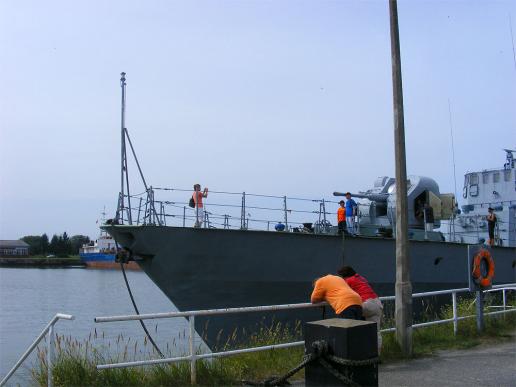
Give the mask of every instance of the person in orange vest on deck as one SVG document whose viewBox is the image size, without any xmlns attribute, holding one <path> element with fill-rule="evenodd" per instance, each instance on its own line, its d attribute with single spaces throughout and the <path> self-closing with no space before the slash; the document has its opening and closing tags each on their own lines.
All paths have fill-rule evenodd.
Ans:
<svg viewBox="0 0 516 387">
<path fill-rule="evenodd" d="M 363 320 L 362 309 L 362 298 L 354 291 L 351 288 L 342 277 L 334 275 L 327 275 L 316 280 L 314 284 L 314 289 L 311 295 L 311 303 L 316 303 L 326 301 L 331 305 L 338 317 L 343 318 L 359 320 Z"/>
<path fill-rule="evenodd" d="M 337 211 L 338 231 L 339 234 L 342 234 L 346 229 L 346 214 L 345 203 L 342 199 L 339 203 L 340 206 Z"/>
</svg>

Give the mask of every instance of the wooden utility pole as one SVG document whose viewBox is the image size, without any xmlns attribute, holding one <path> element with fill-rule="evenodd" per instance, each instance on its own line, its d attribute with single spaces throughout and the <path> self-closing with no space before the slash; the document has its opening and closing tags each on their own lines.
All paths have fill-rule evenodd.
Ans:
<svg viewBox="0 0 516 387">
<path fill-rule="evenodd" d="M 391 45 L 393 92 L 394 128 L 396 185 L 396 268 L 395 303 L 396 337 L 404 355 L 409 357 L 412 353 L 412 286 L 410 276 L 410 268 L 411 264 L 408 249 L 408 219 L 406 162 L 402 82 L 399 35 L 397 7 L 397 0 L 389 0 Z"/>
</svg>

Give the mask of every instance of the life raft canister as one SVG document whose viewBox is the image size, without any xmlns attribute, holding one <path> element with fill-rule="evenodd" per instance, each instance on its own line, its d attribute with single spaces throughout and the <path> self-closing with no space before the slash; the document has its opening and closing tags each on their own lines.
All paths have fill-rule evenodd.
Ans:
<svg viewBox="0 0 516 387">
<path fill-rule="evenodd" d="M 472 276 L 476 284 L 483 288 L 487 288 L 491 286 L 495 273 L 495 265 L 493 260 L 489 251 L 485 249 L 481 249 L 475 256 L 473 260 L 473 267 Z M 487 273 L 484 277 L 481 268 L 481 264 L 483 260 L 486 265 L 487 269 Z"/>
</svg>

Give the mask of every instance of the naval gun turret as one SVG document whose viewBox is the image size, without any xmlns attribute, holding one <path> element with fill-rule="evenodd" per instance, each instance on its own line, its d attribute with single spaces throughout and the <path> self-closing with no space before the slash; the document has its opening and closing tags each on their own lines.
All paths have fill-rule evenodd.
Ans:
<svg viewBox="0 0 516 387">
<path fill-rule="evenodd" d="M 438 232 L 425 232 L 425 220 L 423 209 L 427 203 L 432 210 L 434 219 L 432 229 L 438 229 L 441 225 L 441 219 L 448 219 L 452 216 L 455 205 L 455 199 L 453 194 L 441 194 L 437 183 L 431 178 L 413 175 L 408 177 L 407 187 L 409 232 L 411 239 L 425 239 L 442 240 L 442 235 Z M 363 235 L 378 236 L 392 236 L 396 220 L 396 198 L 395 179 L 385 176 L 377 178 L 372 189 L 350 195 L 357 200 L 358 208 L 358 219 L 359 233 Z M 343 196 L 346 194 L 339 192 L 334 192 L 334 196 Z"/>
</svg>

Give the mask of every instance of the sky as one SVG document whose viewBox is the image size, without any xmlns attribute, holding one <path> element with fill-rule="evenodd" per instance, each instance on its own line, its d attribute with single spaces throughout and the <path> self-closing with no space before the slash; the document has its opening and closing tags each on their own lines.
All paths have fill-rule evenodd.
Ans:
<svg viewBox="0 0 516 387">
<path fill-rule="evenodd" d="M 377 176 L 394 175 L 393 111 L 388 1 L 55 1 L 1 0 L 0 11 L 0 239 L 16 239 L 26 235 L 63 233 L 97 236 L 97 221 L 104 206 L 110 216 L 114 213 L 120 185 L 120 72 L 127 72 L 127 126 L 147 180 L 152 186 L 190 188 L 196 181 L 216 191 L 247 192 L 314 198 L 330 197 L 333 191 L 359 191 L 371 187 Z M 453 132 L 458 193 L 465 172 L 503 166 L 505 148 L 516 149 L 516 63 L 510 26 L 516 34 L 516 1 L 431 1 L 401 0 L 398 4 L 405 116 L 407 173 L 432 177 L 439 183 L 441 192 L 454 192 L 450 121 Z M 133 163 L 129 168 L 136 182 Z"/>
</svg>

